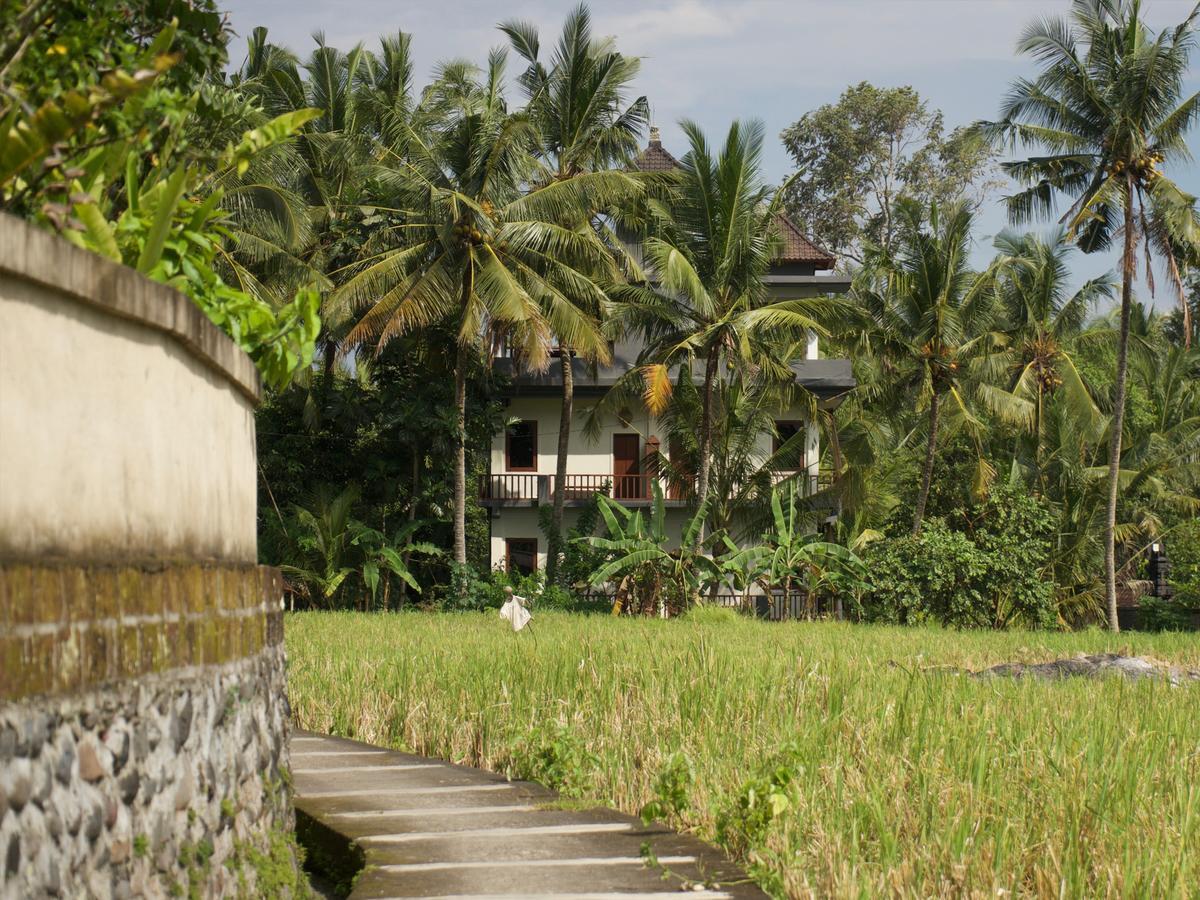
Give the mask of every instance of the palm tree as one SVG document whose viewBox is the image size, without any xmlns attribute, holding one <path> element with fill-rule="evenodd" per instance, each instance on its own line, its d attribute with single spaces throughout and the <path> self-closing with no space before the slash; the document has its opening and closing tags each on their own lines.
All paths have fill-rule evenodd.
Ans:
<svg viewBox="0 0 1200 900">
<path fill-rule="evenodd" d="M 466 466 L 465 461 L 466 384 L 469 367 L 498 341 L 505 340 L 532 368 L 544 367 L 548 359 L 548 324 L 542 310 L 574 307 L 568 297 L 600 306 L 606 299 L 589 275 L 610 263 L 605 247 L 590 229 L 574 229 L 557 223 L 578 221 L 612 182 L 585 175 L 528 192 L 524 189 L 536 167 L 532 156 L 536 133 L 527 115 L 509 112 L 503 96 L 504 53 L 495 51 L 483 76 L 464 62 L 446 64 L 422 101 L 441 111 L 444 121 L 423 132 L 409 124 L 407 157 L 388 152 L 385 169 L 376 174 L 381 206 L 393 212 L 394 222 L 377 230 L 365 247 L 359 268 L 339 291 L 339 304 L 365 312 L 347 335 L 347 345 L 371 344 L 377 351 L 397 336 L 444 322 L 456 332 L 454 373 L 457 426 L 454 496 L 454 561 L 465 565 Z M 631 184 L 633 180 L 619 173 L 606 173 Z"/>
<path fill-rule="evenodd" d="M 305 108 L 316 108 L 321 114 L 304 128 L 294 146 L 295 172 L 289 182 L 303 200 L 305 219 L 302 232 L 308 239 L 297 254 L 309 270 L 318 272 L 326 292 L 322 310 L 324 371 L 328 377 L 349 323 L 338 321 L 331 298 L 363 239 L 363 208 L 370 208 L 374 199 L 371 179 L 380 154 L 399 150 L 415 113 L 412 99 L 410 41 L 405 33 L 383 38 L 377 55 L 357 45 L 347 53 L 325 44 L 322 34 L 315 35 L 317 46 L 302 64 L 292 52 L 267 42 L 266 28 L 256 28 L 250 37 L 247 58 L 232 82 L 274 115 Z"/>
<path fill-rule="evenodd" d="M 527 111 L 536 130 L 540 169 L 534 179 L 537 185 L 551 184 L 624 164 L 636 149 L 638 136 L 648 117 L 648 104 L 644 95 L 625 105 L 625 93 L 640 69 L 640 60 L 616 52 L 611 39 L 593 39 L 589 10 L 582 4 L 569 13 L 547 68 L 540 60 L 540 40 L 535 26 L 517 20 L 500 25 L 515 51 L 529 64 L 519 80 L 528 98 Z M 566 473 L 573 412 L 573 355 L 593 362 L 608 363 L 610 349 L 599 328 L 604 311 L 599 294 L 590 290 L 580 295 L 566 294 L 567 307 L 552 306 L 546 313 L 558 344 L 563 393 L 559 429 L 547 574 L 547 582 L 554 582 L 561 550 Z M 590 209 L 581 221 L 560 223 L 569 227 L 585 226 L 601 209 Z M 615 277 L 615 269 L 603 275 Z"/>
<path fill-rule="evenodd" d="M 645 401 L 655 415 L 666 409 L 673 391 L 669 370 L 681 366 L 690 380 L 693 360 L 702 364 L 696 494 L 697 505 L 705 509 L 709 498 L 715 413 L 715 390 L 720 372 L 728 368 L 791 380 L 792 372 L 776 352 L 781 336 L 812 332 L 829 334 L 823 323 L 846 311 L 843 303 L 822 298 L 771 300 L 762 283 L 778 245 L 777 219 L 784 191 L 770 189 L 761 178 L 763 125 L 732 123 L 723 146 L 715 156 L 699 125 L 685 120 L 681 124 L 691 146 L 681 163 L 676 187 L 643 246 L 646 266 L 657 280 L 657 291 L 640 288 L 620 292 L 633 303 L 624 313 L 649 339 L 644 357 Z M 697 543 L 704 538 L 702 528 L 695 535 Z"/>
<path fill-rule="evenodd" d="M 990 391 L 990 385 L 983 385 L 984 394 L 1003 418 L 1015 418 L 1033 434 L 1032 466 L 1036 481 L 1043 482 L 1042 455 L 1045 441 L 1046 403 L 1059 396 L 1088 433 L 1095 430 L 1101 414 L 1078 372 L 1073 353 L 1076 344 L 1085 336 L 1084 327 L 1088 314 L 1100 299 L 1113 296 L 1114 284 L 1110 274 L 1090 280 L 1068 296 L 1069 271 L 1066 259 L 1072 248 L 1060 230 L 1048 241 L 1033 233 L 1020 235 L 1006 230 L 995 239 L 998 292 L 1003 333 L 1008 347 L 992 356 L 992 364 L 1009 372 L 1007 391 Z"/>
<path fill-rule="evenodd" d="M 1129 318 L 1138 242 L 1160 254 L 1181 293 L 1174 247 L 1200 243 L 1200 226 L 1193 200 L 1158 169 L 1161 163 L 1190 159 L 1185 135 L 1200 112 L 1200 92 L 1181 100 L 1199 6 L 1179 25 L 1153 35 L 1141 18 L 1141 0 L 1074 0 L 1071 19 L 1049 18 L 1028 26 L 1018 45 L 1019 52 L 1030 55 L 1043 66 L 1037 79 L 1017 79 L 1003 105 L 1000 121 L 979 123 L 980 131 L 992 139 L 1044 149 L 1049 154 L 1003 164 L 1008 174 L 1027 187 L 1006 200 L 1014 224 L 1054 213 L 1057 196 L 1065 195 L 1071 204 L 1062 218 L 1069 236 L 1086 252 L 1102 251 L 1121 236 L 1121 312 L 1113 418 L 1111 428 L 1105 546 L 1105 589 L 1110 630 L 1117 631 L 1115 534 L 1127 374 Z"/>
<path fill-rule="evenodd" d="M 939 434 L 948 403 L 949 414 L 973 432 L 981 427 L 970 408 L 966 389 L 972 377 L 968 364 L 983 351 L 994 310 L 991 272 L 977 273 L 969 267 L 970 233 L 974 214 L 965 202 L 954 203 L 940 209 L 935 202 L 927 210 L 919 201 L 905 198 L 896 202 L 894 212 L 897 229 L 892 251 L 870 248 L 867 264 L 854 286 L 860 303 L 873 320 L 873 327 L 863 333 L 863 340 L 874 345 L 874 350 L 897 364 L 887 388 L 903 397 L 916 390 L 918 407 L 927 410 L 926 445 L 919 492 L 913 516 L 912 535 L 919 535 L 928 499 Z M 990 469 L 981 454 L 976 479 L 977 489 L 991 477 Z"/>
</svg>

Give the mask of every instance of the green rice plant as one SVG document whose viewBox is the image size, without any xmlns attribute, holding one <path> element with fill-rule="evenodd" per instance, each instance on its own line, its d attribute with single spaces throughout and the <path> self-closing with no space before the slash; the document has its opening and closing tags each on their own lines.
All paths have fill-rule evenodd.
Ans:
<svg viewBox="0 0 1200 900">
<path fill-rule="evenodd" d="M 539 613 L 536 642 L 504 628 L 493 613 L 409 614 L 302 613 L 287 617 L 290 697 L 298 725 L 488 769 L 533 775 L 578 797 L 636 814 L 644 808 L 725 847 L 770 893 L 787 897 L 870 896 L 1196 897 L 1200 869 L 1200 686 L 1156 681 L 977 679 L 963 673 L 1003 662 L 1032 662 L 1096 652 L 1125 652 L 1200 669 L 1200 643 L 1193 635 L 1023 632 L 970 632 L 829 623 L 769 623 L 738 617 L 720 621 L 689 616 L 668 620 Z"/>
</svg>

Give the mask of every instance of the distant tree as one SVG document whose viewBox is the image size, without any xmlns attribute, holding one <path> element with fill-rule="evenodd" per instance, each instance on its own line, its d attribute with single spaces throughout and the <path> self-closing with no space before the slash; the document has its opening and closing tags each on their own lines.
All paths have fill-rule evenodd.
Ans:
<svg viewBox="0 0 1200 900">
<path fill-rule="evenodd" d="M 998 292 L 1003 320 L 999 326 L 1007 346 L 990 361 L 1005 368 L 1008 390 L 984 393 L 993 401 L 990 405 L 1006 419 L 1016 421 L 1032 438 L 1032 450 L 1026 462 L 1032 469 L 1040 488 L 1044 490 L 1042 461 L 1046 434 L 1046 405 L 1056 397 L 1065 401 L 1067 411 L 1089 435 L 1100 426 L 1100 412 L 1075 366 L 1074 352 L 1087 318 L 1100 300 L 1113 298 L 1116 283 L 1110 273 L 1088 281 L 1072 294 L 1068 292 L 1070 273 L 1066 263 L 1072 247 L 1061 230 L 1047 240 L 1033 233 L 1019 234 L 1006 230 L 995 239 Z"/>
<path fill-rule="evenodd" d="M 528 110 L 536 131 L 536 146 L 541 168 L 534 177 L 535 188 L 624 164 L 637 149 L 637 138 L 648 117 L 648 103 L 643 95 L 627 103 L 625 94 L 639 71 L 640 59 L 618 53 L 611 38 L 593 38 L 589 9 L 581 4 L 569 14 L 546 66 L 540 57 L 538 30 L 528 22 L 507 22 L 500 25 L 515 50 L 529 65 L 519 79 L 528 99 Z M 563 387 L 556 462 L 556 475 L 546 581 L 554 584 L 563 550 L 562 533 L 569 443 L 573 414 L 573 356 L 601 364 L 610 362 L 609 346 L 600 330 L 607 298 L 591 284 L 547 295 L 546 317 L 559 346 L 559 362 Z M 585 209 L 579 220 L 558 223 L 571 228 L 587 228 L 601 209 Z M 616 277 L 615 265 L 611 272 L 592 272 L 594 278 L 611 280 Z"/>
<path fill-rule="evenodd" d="M 1171 341 L 1182 346 L 1200 346 L 1200 269 L 1194 269 L 1183 277 L 1183 281 L 1185 294 L 1181 305 L 1169 314 L 1166 325 L 1166 334 Z"/>
<path fill-rule="evenodd" d="M 910 399 L 927 414 L 926 451 L 912 525 L 913 537 L 920 533 L 930 489 L 939 433 L 949 417 L 976 432 L 983 427 L 970 409 L 969 396 L 974 373 L 970 364 L 984 349 L 994 314 L 992 273 L 976 273 L 969 267 L 970 235 L 974 215 L 968 205 L 961 201 L 942 208 L 906 198 L 897 202 L 893 212 L 897 225 L 896 247 L 891 253 L 881 247 L 871 249 L 865 269 L 855 281 L 855 296 L 873 321 L 862 340 L 894 365 L 888 390 L 900 392 L 895 403 Z M 978 492 L 992 475 L 981 455 L 975 483 Z"/>
<path fill-rule="evenodd" d="M 1040 148 L 1044 154 L 1004 163 L 1003 169 L 1025 188 L 1006 199 L 1011 220 L 1018 224 L 1055 213 L 1060 196 L 1071 204 L 1060 220 L 1085 252 L 1104 252 L 1118 238 L 1121 243 L 1121 311 L 1114 407 L 1109 440 L 1109 486 L 1105 547 L 1106 595 L 1110 630 L 1117 631 L 1115 531 L 1121 480 L 1121 444 L 1124 423 L 1131 312 L 1139 242 L 1149 260 L 1153 249 L 1165 261 L 1181 296 L 1177 249 L 1200 245 L 1200 220 L 1192 198 L 1159 169 L 1160 164 L 1189 160 L 1188 131 L 1200 113 L 1200 93 L 1183 96 L 1200 5 L 1180 24 L 1154 35 L 1142 19 L 1140 0 L 1074 0 L 1071 19 L 1051 18 L 1034 21 L 1023 34 L 1017 48 L 1042 65 L 1035 79 L 1017 79 L 1003 104 L 1000 121 L 979 123 L 976 130 L 985 137 L 1024 150 Z M 1190 326 L 1188 308 L 1184 307 L 1185 337 Z M 1152 270 L 1148 265 L 1145 273 L 1153 291 Z"/>
<path fill-rule="evenodd" d="M 979 201 L 993 184 L 987 178 L 994 154 L 984 141 L 960 128 L 946 135 L 941 111 L 931 110 L 912 87 L 880 88 L 866 82 L 847 88 L 837 102 L 808 113 L 781 133 L 782 141 L 795 162 L 796 174 L 785 195 L 787 213 L 833 252 L 861 264 L 865 241 L 889 249 L 896 233 L 892 211 L 896 200 L 902 197 L 943 204 L 963 197 Z"/>
</svg>

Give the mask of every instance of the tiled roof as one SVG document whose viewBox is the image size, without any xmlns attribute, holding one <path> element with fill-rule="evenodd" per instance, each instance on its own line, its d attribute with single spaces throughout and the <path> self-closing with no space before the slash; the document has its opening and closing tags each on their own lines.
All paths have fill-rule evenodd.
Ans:
<svg viewBox="0 0 1200 900">
<path fill-rule="evenodd" d="M 833 267 L 836 261 L 834 256 L 813 243 L 790 218 L 780 212 L 776 218 L 783 242 L 783 249 L 777 258 L 777 262 L 811 262 L 819 269 L 828 269 Z"/>
<path fill-rule="evenodd" d="M 783 242 L 782 250 L 775 263 L 809 263 L 819 270 L 832 269 L 836 261 L 835 257 L 812 242 L 795 223 L 781 212 L 776 219 Z M 635 168 L 644 172 L 668 172 L 680 167 L 678 160 L 663 147 L 656 128 L 652 128 L 649 144 L 631 163 Z"/>
<path fill-rule="evenodd" d="M 643 172 L 667 172 L 679 168 L 679 161 L 663 147 L 661 142 L 657 137 L 657 129 L 652 129 L 652 135 L 648 147 L 632 161 L 633 166 Z"/>
</svg>

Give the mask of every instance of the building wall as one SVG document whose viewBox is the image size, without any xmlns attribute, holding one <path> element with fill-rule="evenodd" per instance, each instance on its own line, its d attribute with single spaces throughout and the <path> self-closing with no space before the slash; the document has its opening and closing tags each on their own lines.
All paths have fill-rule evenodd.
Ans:
<svg viewBox="0 0 1200 900">
<path fill-rule="evenodd" d="M 587 434 L 586 417 L 598 398 L 577 396 L 567 466 L 568 475 L 610 475 L 614 472 L 613 437 L 617 434 L 638 433 L 643 453 L 648 439 L 656 437 L 664 454 L 669 454 L 667 433 L 660 423 L 639 404 L 625 423 L 610 415 L 601 417 L 598 435 Z M 517 396 L 510 401 L 505 411 L 506 418 L 537 422 L 536 472 L 521 474 L 552 475 L 556 472 L 558 431 L 561 406 L 559 398 L 538 396 Z M 505 564 L 505 538 L 538 538 L 539 568 L 545 566 L 546 540 L 538 526 L 537 509 L 525 507 L 500 507 L 492 510 L 491 564 L 494 569 Z M 490 462 L 492 475 L 508 474 L 504 431 L 493 437 Z M 815 477 L 819 464 L 819 432 L 815 424 L 808 424 L 806 448 L 809 473 Z M 667 521 L 673 547 L 677 545 L 683 522 L 691 512 L 681 508 L 667 508 Z M 806 410 L 797 404 L 777 414 L 777 420 L 806 420 Z M 772 452 L 773 436 L 765 431 L 757 441 L 758 454 L 765 460 Z M 565 521 L 568 528 L 574 524 L 578 509 L 565 509 Z"/>
<path fill-rule="evenodd" d="M 0 218 L 0 521 L 0 897 L 278 896 L 277 878 L 297 871 L 282 836 L 293 828 L 286 775 L 288 722 L 279 573 L 256 564 L 254 409 L 259 385 L 252 362 L 183 296 L 16 219 Z"/>
</svg>

